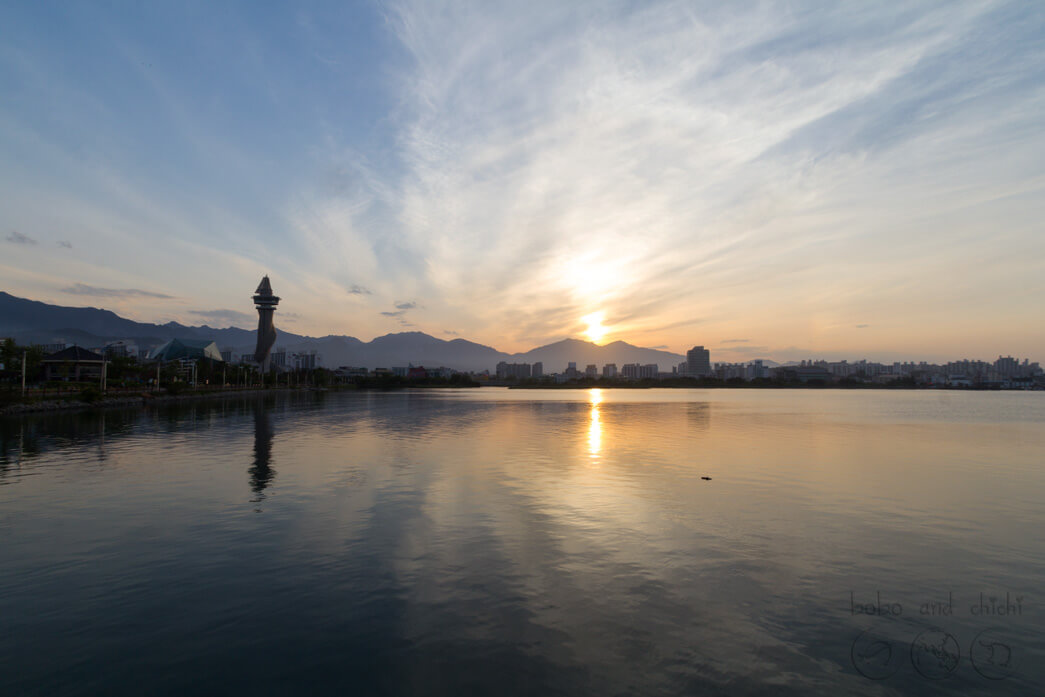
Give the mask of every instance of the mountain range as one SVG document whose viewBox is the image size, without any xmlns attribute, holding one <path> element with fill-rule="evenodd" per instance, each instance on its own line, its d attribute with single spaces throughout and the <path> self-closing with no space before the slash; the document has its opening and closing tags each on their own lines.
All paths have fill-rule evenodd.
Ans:
<svg viewBox="0 0 1045 697">
<path fill-rule="evenodd" d="M 542 362 L 546 373 L 563 371 L 572 360 L 582 371 L 587 364 L 617 363 L 618 367 L 628 363 L 657 364 L 661 371 L 668 371 L 686 358 L 681 355 L 661 350 L 639 347 L 620 341 L 603 345 L 572 339 L 565 339 L 521 353 L 510 354 L 464 339 L 443 340 L 421 332 L 392 333 L 366 342 L 350 336 L 307 337 L 278 329 L 276 349 L 284 348 L 289 352 L 316 351 L 326 367 L 351 366 L 371 368 L 413 365 L 440 366 L 469 371 L 494 370 L 498 362 L 521 363 Z M 173 338 L 214 340 L 222 350 L 229 349 L 238 354 L 254 352 L 256 331 L 232 327 L 187 326 L 174 322 L 163 324 L 140 323 L 119 316 L 112 311 L 90 307 L 65 307 L 17 297 L 0 291 L 0 336 L 13 338 L 20 343 L 65 343 L 96 348 L 114 340 L 133 340 L 142 348 L 151 348 Z"/>
</svg>

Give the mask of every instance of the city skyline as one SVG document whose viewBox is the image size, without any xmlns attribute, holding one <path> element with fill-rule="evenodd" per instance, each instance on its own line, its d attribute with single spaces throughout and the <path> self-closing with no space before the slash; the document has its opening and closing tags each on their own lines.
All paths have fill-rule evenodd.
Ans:
<svg viewBox="0 0 1045 697">
<path fill-rule="evenodd" d="M 58 304 L 102 306 L 139 321 L 251 327 L 242 289 L 268 273 L 281 290 L 280 326 L 298 334 L 370 337 L 414 329 L 445 339 L 461 336 L 514 353 L 568 336 L 682 352 L 701 342 L 724 361 L 856 358 L 942 361 L 1007 354 L 1039 358 L 1045 345 L 1040 303 L 1045 294 L 1045 241 L 1038 231 L 1045 206 L 1045 139 L 1040 132 L 1045 62 L 1038 47 L 1045 24 L 1040 8 L 1018 3 L 948 3 L 893 7 L 611 5 L 442 7 L 404 2 L 341 6 L 140 7 L 125 11 L 15 3 L 0 9 L 0 86 L 9 97 L 0 104 L 0 270 L 12 294 Z"/>
<path fill-rule="evenodd" d="M 424 336 L 447 348 L 464 346 L 499 354 L 498 361 L 517 361 L 539 352 L 555 348 L 564 366 L 577 357 L 570 351 L 584 353 L 586 347 L 605 351 L 619 346 L 647 353 L 643 361 L 612 359 L 608 363 L 646 365 L 651 356 L 658 354 L 661 358 L 653 363 L 669 370 L 692 363 L 698 366 L 698 373 L 708 373 L 710 368 L 721 366 L 737 366 L 768 361 L 769 365 L 825 364 L 857 366 L 862 363 L 916 369 L 960 363 L 993 364 L 1002 361 L 1038 365 L 1038 357 L 999 352 L 996 359 L 988 356 L 951 355 L 943 359 L 931 360 L 914 356 L 902 356 L 884 359 L 858 353 L 850 355 L 808 355 L 795 357 L 751 356 L 738 360 L 714 354 L 704 345 L 696 345 L 682 352 L 674 353 L 660 348 L 644 347 L 619 340 L 600 344 L 581 338 L 568 338 L 513 353 L 501 351 L 495 346 L 474 342 L 465 337 L 441 338 L 413 331 L 386 334 L 366 341 L 347 335 L 327 335 L 320 337 L 291 334 L 277 336 L 271 347 L 274 364 L 284 365 L 287 342 L 315 355 L 315 348 L 307 349 L 302 341 L 316 346 L 343 339 L 347 346 L 382 345 L 383 349 L 401 353 L 405 345 L 394 348 L 388 342 L 396 337 Z M 14 323 L 0 329 L 0 338 L 6 332 L 13 337 L 37 336 L 26 343 L 45 348 L 47 352 L 59 351 L 68 346 L 85 345 L 82 341 L 70 341 L 63 337 L 78 335 L 89 338 L 86 347 L 108 353 L 111 347 L 133 347 L 138 354 L 138 343 L 160 330 L 167 332 L 193 331 L 194 340 L 204 339 L 221 343 L 223 356 L 233 354 L 254 362 L 258 343 L 258 330 L 232 327 L 221 329 L 207 326 L 187 327 L 181 325 L 161 326 L 153 324 L 127 325 L 126 320 L 118 315 L 109 315 L 106 321 L 98 317 L 99 308 L 76 308 L 42 305 L 38 301 L 18 298 L 0 291 L 0 301 L 6 300 L 6 311 L 13 314 Z M 257 291 L 269 293 L 264 297 L 278 303 L 265 276 Z M 142 346 L 145 353 L 149 353 L 163 342 L 154 338 Z M 538 369 L 542 370 L 543 360 L 529 359 Z M 30 315 L 35 319 L 16 329 L 19 321 L 25 322 Z M 549 357 L 545 359 L 550 367 L 557 363 Z M 424 363 L 422 354 L 411 357 Z M 223 335 L 232 331 L 235 339 Z M 40 315 L 46 307 L 46 319 Z M 282 352 L 284 359 L 274 360 Z M 40 337 L 51 337 L 41 343 Z M 112 339 L 118 333 L 122 339 Z M 90 325 L 93 331 L 83 330 Z"/>
</svg>

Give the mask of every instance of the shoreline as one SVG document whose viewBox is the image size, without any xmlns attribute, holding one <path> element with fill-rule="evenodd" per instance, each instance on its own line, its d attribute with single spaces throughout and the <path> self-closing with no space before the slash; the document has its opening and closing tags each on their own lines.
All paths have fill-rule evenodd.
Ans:
<svg viewBox="0 0 1045 697">
<path fill-rule="evenodd" d="M 314 392 L 365 391 L 389 392 L 404 389 L 433 389 L 458 387 L 450 385 L 435 385 L 399 386 L 391 388 L 362 388 L 345 385 L 317 388 L 283 387 L 216 391 L 203 393 L 158 394 L 142 393 L 133 395 L 105 397 L 93 402 L 87 402 L 71 399 L 58 399 L 10 404 L 0 409 L 0 418 L 43 413 L 123 408 L 193 401 L 203 401 L 236 397 L 258 397 L 267 395 Z M 837 385 L 669 385 L 621 384 L 595 385 L 571 384 L 515 385 L 496 384 L 480 386 L 490 388 L 506 388 L 512 390 L 623 390 L 676 389 L 780 390 L 784 389 L 809 390 L 881 391 L 996 392 L 1034 392 L 1043 390 L 957 388 L 901 385 L 892 386 L 880 385 L 841 386 Z"/>
<path fill-rule="evenodd" d="M 200 401 L 238 396 L 256 396 L 295 391 L 307 391 L 307 389 L 291 388 L 271 388 L 265 389 L 224 390 L 202 393 L 158 394 L 143 393 L 132 395 L 105 397 L 92 402 L 58 399 L 12 404 L 0 409 L 0 417 L 17 416 L 26 414 L 47 413 L 62 411 L 105 409 L 155 405 L 195 400 Z"/>
<path fill-rule="evenodd" d="M 319 392 L 362 391 L 396 391 L 400 389 L 443 389 L 460 387 L 453 385 L 426 385 L 364 388 L 360 388 L 350 385 L 334 385 L 322 387 L 276 387 L 198 392 L 187 391 L 177 394 L 155 394 L 143 392 L 130 395 L 103 397 L 91 403 L 74 399 L 49 399 L 38 401 L 14 403 L 0 408 L 0 418 L 13 417 L 29 414 L 124 408 L 167 404 L 188 401 L 204 401 L 214 399 L 225 399 L 239 396 L 256 397 L 268 395 Z"/>
</svg>

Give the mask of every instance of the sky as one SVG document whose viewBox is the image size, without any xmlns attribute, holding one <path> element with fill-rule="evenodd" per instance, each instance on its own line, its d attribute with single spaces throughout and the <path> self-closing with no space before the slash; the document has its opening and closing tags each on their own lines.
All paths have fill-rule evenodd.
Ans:
<svg viewBox="0 0 1045 697">
<path fill-rule="evenodd" d="M 711 348 L 713 361 L 755 358 L 991 359 L 1003 353 L 1045 361 L 1045 2 L 424 2 L 31 2 L 0 2 L 0 291 L 63 305 L 104 307 L 138 321 L 253 327 L 257 320 L 249 298 L 265 273 L 281 298 L 276 326 L 307 335 L 347 334 L 366 340 L 391 332 L 422 331 L 444 339 L 461 337 L 518 352 L 570 336 L 682 351 L 697 344 Z"/>
</svg>

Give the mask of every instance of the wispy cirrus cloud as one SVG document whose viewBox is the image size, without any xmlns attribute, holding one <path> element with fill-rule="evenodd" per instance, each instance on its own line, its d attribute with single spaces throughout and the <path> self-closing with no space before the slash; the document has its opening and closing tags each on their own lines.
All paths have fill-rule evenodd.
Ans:
<svg viewBox="0 0 1045 697">
<path fill-rule="evenodd" d="M 119 289 L 98 287 L 80 283 L 76 283 L 70 286 L 63 288 L 61 292 L 76 295 L 116 298 L 141 298 L 164 299 L 173 299 L 174 296 L 155 292 L 132 288 Z"/>
<path fill-rule="evenodd" d="M 12 228 L 76 235 L 77 254 L 48 254 L 45 243 L 7 241 L 4 271 L 23 268 L 20 284 L 52 292 L 58 279 L 133 279 L 145 259 L 157 287 L 180 288 L 188 268 L 197 280 L 183 308 L 236 307 L 267 269 L 280 294 L 301 309 L 301 330 L 380 334 L 391 318 L 405 324 L 422 313 L 402 298 L 424 298 L 422 325 L 437 334 L 443 326 L 505 349 L 523 349 L 584 331 L 580 317 L 603 311 L 612 339 L 647 345 L 735 347 L 745 335 L 767 345 L 815 350 L 955 346 L 987 355 L 1040 348 L 1045 332 L 1023 322 L 1045 290 L 1045 238 L 1038 233 L 1045 199 L 1045 138 L 1041 131 L 1045 87 L 1044 16 L 1033 3 L 964 1 L 888 4 L 643 2 L 440 3 L 393 0 L 302 8 L 292 36 L 262 16 L 243 14 L 228 36 L 181 13 L 164 11 L 168 35 L 144 44 L 141 28 L 157 21 L 156 8 L 131 18 L 102 9 L 112 33 L 82 49 L 31 4 L 11 15 L 9 78 L 22 98 L 5 107 L 0 149 L 16 155 L 0 163 L 0 204 Z M 141 313 L 171 313 L 163 294 L 85 286 L 73 294 L 164 300 L 132 303 Z M 215 68 L 202 82 L 181 64 L 151 60 L 153 52 L 187 49 Z M 347 26 L 365 27 L 365 49 L 343 47 Z M 268 48 L 287 65 L 307 66 L 306 77 L 270 69 Z M 74 60 L 90 65 L 75 80 L 56 67 Z M 171 163 L 167 180 L 142 164 L 156 159 Z M 211 114 L 214 94 L 230 95 L 220 119 Z M 137 128 L 127 128 L 117 113 L 140 114 Z M 234 45 L 261 47 L 229 59 Z"/>
<path fill-rule="evenodd" d="M 1017 86 L 1025 77 L 1042 86 L 1040 58 L 1017 68 L 1010 55 L 1030 49 L 1033 31 L 1016 23 L 1041 24 L 1019 8 L 979 4 L 812 8 L 796 5 L 723 6 L 713 13 L 678 2 L 599 8 L 581 3 L 543 5 L 538 12 L 488 4 L 435 8 L 425 2 L 398 2 L 391 7 L 391 25 L 415 63 L 402 73 L 401 176 L 398 240 L 427 261 L 427 279 L 447 301 L 466 304 L 476 323 L 490 323 L 517 340 L 577 331 L 576 317 L 598 310 L 623 319 L 612 329 L 625 335 L 666 335 L 682 344 L 707 332 L 723 335 L 734 317 L 755 325 L 790 316 L 772 328 L 779 335 L 797 332 L 806 313 L 844 313 L 842 301 L 829 308 L 809 305 L 810 286 L 861 289 L 845 299 L 859 308 L 887 299 L 868 287 L 875 264 L 854 264 L 834 253 L 873 241 L 911 250 L 918 244 L 906 229 L 914 211 L 925 221 L 925 212 L 904 190 L 922 190 L 933 200 L 932 227 L 944 231 L 953 212 L 966 204 L 954 184 L 975 189 L 977 163 L 991 149 L 1000 162 L 1013 147 L 1006 122 L 1029 134 L 1035 110 Z M 987 68 L 968 49 L 970 36 L 983 37 L 986 26 L 1003 27 L 1019 40 L 1010 47 L 1000 40 Z M 949 168 L 951 183 L 927 182 L 909 168 L 914 152 L 921 161 Z M 976 102 L 985 90 L 1004 102 L 1026 104 L 991 114 Z M 1019 155 L 1002 178 L 1021 185 L 1030 160 Z M 462 249 L 482 249 L 482 265 L 460 263 Z M 940 283 L 920 264 L 910 275 L 926 286 Z M 705 316 L 699 332 L 679 316 Z M 982 244 L 973 236 L 959 242 L 969 252 Z M 505 321 L 524 312 L 537 318 L 532 322 Z"/>
</svg>

